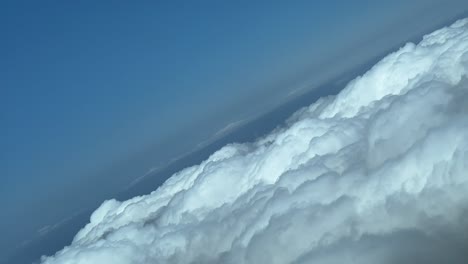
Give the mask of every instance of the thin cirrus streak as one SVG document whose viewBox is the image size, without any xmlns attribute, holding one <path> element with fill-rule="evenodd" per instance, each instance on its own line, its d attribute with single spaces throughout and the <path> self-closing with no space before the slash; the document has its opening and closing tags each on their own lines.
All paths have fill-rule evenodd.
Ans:
<svg viewBox="0 0 468 264">
<path fill-rule="evenodd" d="M 72 244 L 52 256 L 42 258 L 43 264 L 79 263 L 360 263 L 462 263 L 466 257 L 468 231 L 468 18 L 428 35 L 417 45 L 410 43 L 384 58 L 365 74 L 351 81 L 337 96 L 324 98 L 294 114 L 284 126 L 251 143 L 226 145 L 199 165 L 187 168 L 175 174 L 153 193 L 122 202 L 111 200 L 105 202 L 92 215 L 89 223 L 75 237 Z"/>
</svg>

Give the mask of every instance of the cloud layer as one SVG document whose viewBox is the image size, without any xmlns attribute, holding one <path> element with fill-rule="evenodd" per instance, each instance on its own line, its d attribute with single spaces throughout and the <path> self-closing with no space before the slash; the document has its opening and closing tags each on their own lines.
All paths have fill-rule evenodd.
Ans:
<svg viewBox="0 0 468 264">
<path fill-rule="evenodd" d="M 92 215 L 89 223 L 76 236 L 72 244 L 50 257 L 43 257 L 42 264 L 58 264 L 111 263 L 115 264 L 146 263 L 435 263 L 463 263 L 468 245 L 468 18 L 424 37 L 418 45 L 410 43 L 386 57 L 365 74 L 350 82 L 341 93 L 334 97 L 323 98 L 309 107 L 300 110 L 288 120 L 287 124 L 255 142 L 225 146 L 199 165 L 184 169 L 174 175 L 162 186 L 150 194 L 121 202 L 114 200 L 106 201 Z"/>
</svg>

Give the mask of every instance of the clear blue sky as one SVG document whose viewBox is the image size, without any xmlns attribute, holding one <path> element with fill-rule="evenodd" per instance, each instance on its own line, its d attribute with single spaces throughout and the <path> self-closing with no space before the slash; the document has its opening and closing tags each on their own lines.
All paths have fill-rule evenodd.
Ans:
<svg viewBox="0 0 468 264">
<path fill-rule="evenodd" d="M 21 242 L 34 236 L 42 226 L 53 224 L 77 211 L 100 202 L 126 187 L 129 183 L 149 169 L 128 163 L 128 174 L 117 177 L 109 172 L 118 163 L 129 160 L 140 152 L 151 151 L 155 167 L 185 152 L 230 123 L 252 116 L 280 102 L 294 87 L 279 87 L 278 84 L 293 83 L 295 76 L 334 58 L 334 63 L 341 64 L 340 54 L 352 55 L 349 49 L 365 44 L 378 49 L 384 48 L 385 37 L 396 39 L 415 33 L 425 22 L 448 19 L 467 8 L 464 1 L 423 0 L 411 1 L 356 1 L 219 1 L 3 1 L 0 5 L 0 123 L 0 200 L 2 211 L 0 219 L 0 251 L 9 252 Z M 308 73 L 312 76 L 321 74 L 317 71 Z M 403 21 L 412 22 L 406 26 Z"/>
</svg>

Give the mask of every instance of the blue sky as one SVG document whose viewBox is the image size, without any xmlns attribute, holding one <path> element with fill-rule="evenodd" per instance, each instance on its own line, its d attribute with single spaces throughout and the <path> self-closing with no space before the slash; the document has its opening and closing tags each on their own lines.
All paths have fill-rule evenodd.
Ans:
<svg viewBox="0 0 468 264">
<path fill-rule="evenodd" d="M 385 46 L 423 30 L 427 22 L 445 21 L 468 9 L 464 1 L 359 1 L 351 1 L 180 1 L 98 2 L 3 1 L 0 7 L 0 30 L 2 37 L 0 44 L 0 119 L 2 126 L 0 134 L 0 200 L 2 204 L 2 216 L 0 220 L 0 251 L 8 252 L 25 240 L 34 236 L 40 227 L 53 224 L 84 208 L 95 205 L 125 188 L 128 184 L 152 167 L 127 162 L 140 153 L 152 153 L 148 159 L 158 166 L 190 150 L 199 143 L 208 139 L 228 124 L 256 115 L 280 103 L 295 87 L 284 84 L 295 83 L 305 75 L 319 79 L 321 65 L 333 65 L 326 69 L 332 71 L 357 62 L 355 54 L 366 54 L 365 46 L 376 52 L 389 48 Z M 110 173 L 115 165 L 124 162 L 127 174 L 118 175 Z"/>
</svg>

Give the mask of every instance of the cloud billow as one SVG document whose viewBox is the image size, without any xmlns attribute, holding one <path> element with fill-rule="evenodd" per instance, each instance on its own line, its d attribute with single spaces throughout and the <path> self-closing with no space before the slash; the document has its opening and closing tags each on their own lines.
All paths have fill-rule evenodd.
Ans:
<svg viewBox="0 0 468 264">
<path fill-rule="evenodd" d="M 351 81 L 337 96 L 324 98 L 294 114 L 285 125 L 255 142 L 225 146 L 199 165 L 187 168 L 175 174 L 153 193 L 122 202 L 111 200 L 105 202 L 92 215 L 89 223 L 75 237 L 71 245 L 51 256 L 42 258 L 43 264 L 58 264 L 111 263 L 116 264 L 151 263 L 462 263 L 468 259 L 468 235 L 468 18 L 428 35 L 418 44 L 408 44 L 383 59 L 365 74 Z"/>
</svg>

